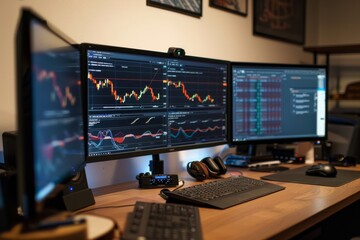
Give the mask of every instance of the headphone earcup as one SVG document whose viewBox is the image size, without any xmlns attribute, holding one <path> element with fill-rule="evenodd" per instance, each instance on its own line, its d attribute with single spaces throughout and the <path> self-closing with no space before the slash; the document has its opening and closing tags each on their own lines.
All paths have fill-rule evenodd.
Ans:
<svg viewBox="0 0 360 240">
<path fill-rule="evenodd" d="M 227 168 L 222 158 L 218 156 L 217 156 L 213 158 L 213 160 L 217 166 L 218 166 L 220 171 L 219 172 L 220 175 L 222 175 L 226 173 L 227 172 Z"/>
<path fill-rule="evenodd" d="M 208 157 L 207 157 L 203 159 L 202 158 L 201 163 L 204 163 L 208 169 L 209 170 L 209 174 L 211 177 L 215 177 L 219 175 L 220 173 L 220 169 L 217 164 L 216 164 L 212 158 Z"/>
<path fill-rule="evenodd" d="M 187 171 L 189 174 L 191 176 L 198 180 L 202 181 L 208 178 L 209 178 L 209 172 L 206 166 L 202 163 L 198 161 L 192 161 L 194 162 L 189 162 L 187 165 Z"/>
</svg>

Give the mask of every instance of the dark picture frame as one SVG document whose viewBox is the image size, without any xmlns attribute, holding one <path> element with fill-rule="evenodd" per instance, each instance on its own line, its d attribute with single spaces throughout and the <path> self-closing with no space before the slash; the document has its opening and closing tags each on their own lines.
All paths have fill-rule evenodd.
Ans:
<svg viewBox="0 0 360 240">
<path fill-rule="evenodd" d="M 243 16 L 247 16 L 248 12 L 248 0 L 209 0 L 209 6 L 223 10 L 233 13 L 238 14 Z"/>
<path fill-rule="evenodd" d="M 202 0 L 147 0 L 147 5 L 173 11 L 191 16 L 200 18 L 202 15 Z"/>
<path fill-rule="evenodd" d="M 275 0 L 253 0 L 253 31 L 254 35 L 259 35 L 275 39 L 303 45 L 305 40 L 305 22 L 306 0 L 291 0 L 287 1 Z"/>
</svg>

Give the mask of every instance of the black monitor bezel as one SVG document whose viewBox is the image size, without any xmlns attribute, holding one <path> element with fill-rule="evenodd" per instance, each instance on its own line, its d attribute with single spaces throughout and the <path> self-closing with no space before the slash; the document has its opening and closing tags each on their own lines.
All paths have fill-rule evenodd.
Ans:
<svg viewBox="0 0 360 240">
<path fill-rule="evenodd" d="M 228 141 L 230 146 L 242 146 L 246 145 L 267 144 L 287 143 L 308 142 L 319 141 L 323 141 L 327 139 L 327 135 L 328 101 L 328 86 L 329 80 L 328 69 L 327 65 L 301 64 L 274 63 L 255 62 L 231 62 L 230 67 L 229 87 L 228 94 L 229 98 L 228 118 Z M 233 104 L 233 79 L 233 71 L 232 73 L 233 66 L 258 67 L 263 67 L 292 68 L 307 68 L 312 69 L 317 68 L 321 68 L 325 69 L 326 77 L 325 86 L 326 84 L 325 105 L 325 132 L 324 136 L 318 137 L 309 137 L 279 138 L 259 139 L 255 140 L 249 139 L 245 141 L 234 141 L 233 134 L 233 110 L 232 112 Z"/>
<path fill-rule="evenodd" d="M 80 52 L 78 45 L 59 30 L 50 24 L 42 17 L 29 8 L 22 8 L 16 32 L 15 44 L 16 62 L 16 82 L 17 126 L 18 132 L 17 147 L 17 174 L 19 203 L 22 208 L 24 219 L 30 220 L 37 219 L 44 214 L 44 203 L 50 198 L 54 197 L 54 194 L 61 191 L 61 187 L 56 187 L 47 197 L 39 202 L 35 198 L 36 191 L 35 186 L 35 169 L 34 165 L 35 161 L 34 152 L 35 145 L 32 139 L 34 139 L 33 119 L 32 117 L 34 109 L 33 108 L 34 100 L 31 96 L 33 85 L 33 79 L 31 70 L 32 66 L 31 37 L 31 23 L 35 21 L 40 24 L 43 28 L 47 30 L 63 41 L 72 46 Z M 57 181 L 60 186 L 74 177 L 74 172 L 70 172 Z M 73 166 L 75 172 L 85 169 L 86 159 L 84 154 L 84 160 L 79 165 Z M 86 150 L 85 145 L 83 150 Z"/>
<path fill-rule="evenodd" d="M 87 50 L 91 50 L 106 51 L 123 53 L 128 54 L 133 54 L 149 56 L 169 58 L 176 59 L 190 60 L 197 61 L 203 61 L 213 63 L 218 63 L 227 65 L 227 85 L 229 85 L 229 79 L 230 62 L 225 60 L 192 56 L 184 55 L 186 56 L 173 56 L 168 53 L 164 52 L 159 52 L 155 51 L 114 46 L 98 44 L 88 43 L 82 43 L 81 47 L 82 69 L 84 70 L 82 74 L 82 80 L 85 87 L 84 100 L 83 102 L 84 106 L 84 115 L 88 117 L 87 99 L 88 101 L 87 86 L 87 69 L 88 71 L 87 62 Z M 189 144 L 185 146 L 168 147 L 137 151 L 120 153 L 118 154 L 105 155 L 93 156 L 89 156 L 87 151 L 87 163 L 114 160 L 135 157 L 164 153 L 195 149 L 199 148 L 203 148 L 227 144 L 228 142 L 228 137 L 227 135 L 223 141 L 221 141 L 193 144 Z M 228 124 L 227 106 L 225 110 L 226 114 L 225 124 Z M 88 135 L 86 130 L 85 133 L 85 141 L 88 142 Z M 85 126 L 88 126 L 88 121 L 87 117 L 85 119 Z M 228 131 L 227 132 L 228 126 L 226 126 L 226 136 Z M 228 98 L 228 91 L 225 96 Z"/>
</svg>

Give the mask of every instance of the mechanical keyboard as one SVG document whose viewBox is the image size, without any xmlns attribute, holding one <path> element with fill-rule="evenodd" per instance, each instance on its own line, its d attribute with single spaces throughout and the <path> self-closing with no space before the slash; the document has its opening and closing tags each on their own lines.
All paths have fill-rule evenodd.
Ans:
<svg viewBox="0 0 360 240">
<path fill-rule="evenodd" d="M 133 212 L 128 215 L 127 220 L 122 240 L 136 240 L 140 239 L 153 240 L 168 239 L 174 240 L 178 239 L 189 240 L 202 240 L 202 233 L 200 219 L 199 209 L 196 207 L 188 205 L 172 204 L 143 202 L 136 202 Z"/>
<path fill-rule="evenodd" d="M 223 209 L 248 201 L 285 189 L 284 187 L 263 181 L 242 176 L 236 177 L 224 178 L 188 187 L 172 191 L 167 192 L 168 199 L 167 202 L 188 204 Z"/>
</svg>

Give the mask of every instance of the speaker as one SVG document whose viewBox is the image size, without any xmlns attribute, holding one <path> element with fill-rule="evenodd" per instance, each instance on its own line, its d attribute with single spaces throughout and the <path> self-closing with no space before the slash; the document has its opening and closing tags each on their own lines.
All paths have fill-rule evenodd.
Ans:
<svg viewBox="0 0 360 240">
<path fill-rule="evenodd" d="M 88 187 L 85 169 L 83 169 L 74 176 L 65 186 L 63 190 L 63 198 L 64 204 L 66 209 L 70 211 L 75 211 L 91 205 L 95 204 L 95 200 L 92 191 Z"/>
<path fill-rule="evenodd" d="M 9 168 L 16 169 L 16 158 L 17 142 L 16 144 L 18 134 L 17 131 L 10 131 L 6 132 L 3 132 L 2 136 L 3 142 L 3 146 L 4 162 L 8 169 Z"/>
<path fill-rule="evenodd" d="M 200 161 L 196 161 L 190 162 L 187 165 L 187 170 L 188 174 L 198 180 L 202 181 L 209 178 L 214 178 L 219 177 L 224 174 L 226 173 L 227 169 L 221 157 L 217 156 L 213 158 L 208 157 L 204 158 Z"/>
<path fill-rule="evenodd" d="M 17 213 L 17 203 L 16 178 L 16 174 L 13 170 L 0 169 L 0 232 L 7 231 L 11 229 L 14 225 L 20 221 L 20 217 Z"/>
<path fill-rule="evenodd" d="M 65 208 L 70 211 L 74 211 L 85 207 L 94 204 L 95 202 L 92 192 L 88 187 L 85 171 L 85 169 L 75 174 L 74 177 L 66 184 L 62 193 L 62 197 L 63 203 Z M 4 132 L 2 136 L 3 138 L 4 158 L 5 166 L 9 169 L 16 171 L 16 154 L 17 142 L 16 144 L 18 133 L 15 131 L 10 131 L 8 132 Z M 17 188 L 16 182 L 16 178 L 14 176 L 14 185 L 13 189 Z M 15 190 L 15 197 L 14 195 L 15 201 L 13 202 L 17 202 L 17 191 Z M 55 204 L 58 200 L 54 200 Z M 16 212 L 13 214 L 17 214 Z"/>
<path fill-rule="evenodd" d="M 318 142 L 320 143 L 316 142 L 313 144 L 314 150 L 314 159 L 317 160 L 324 160 L 323 151 L 323 146 L 321 145 L 324 145 L 320 142 Z"/>
<path fill-rule="evenodd" d="M 16 171 L 16 150 L 17 146 L 16 142 L 17 136 L 17 131 L 10 131 L 8 132 L 3 132 L 2 137 L 3 143 L 4 165 L 3 169 L 0 169 L 0 232 L 3 231 L 10 230 L 14 225 L 20 221 L 20 217 L 17 212 L 18 204 L 17 180 Z"/>
</svg>

